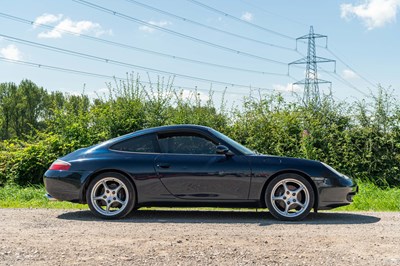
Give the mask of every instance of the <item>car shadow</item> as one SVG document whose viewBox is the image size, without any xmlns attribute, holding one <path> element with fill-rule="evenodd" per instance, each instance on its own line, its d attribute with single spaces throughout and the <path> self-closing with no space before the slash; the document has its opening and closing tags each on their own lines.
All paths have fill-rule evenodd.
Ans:
<svg viewBox="0 0 400 266">
<path fill-rule="evenodd" d="M 380 218 L 371 215 L 354 213 L 340 212 L 329 212 L 311 213 L 302 221 L 293 222 L 277 221 L 268 211 L 220 211 L 186 210 L 138 210 L 131 213 L 122 219 L 116 220 L 106 220 L 98 218 L 89 211 L 79 211 L 67 212 L 60 215 L 56 218 L 68 220 L 87 221 L 97 221 L 113 223 L 165 223 L 211 223 L 232 224 L 236 223 L 251 224 L 258 224 L 261 226 L 266 226 L 276 224 L 319 224 L 323 225 L 334 224 L 367 224 L 380 222 Z"/>
</svg>

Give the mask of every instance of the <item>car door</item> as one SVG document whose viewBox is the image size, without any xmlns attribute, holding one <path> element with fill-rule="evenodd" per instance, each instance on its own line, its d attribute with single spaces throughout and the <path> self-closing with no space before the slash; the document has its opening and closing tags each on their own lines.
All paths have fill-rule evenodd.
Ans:
<svg viewBox="0 0 400 266">
<path fill-rule="evenodd" d="M 246 157 L 242 155 L 234 155 L 216 154 L 216 147 L 217 143 L 206 136 L 198 133 L 190 132 L 181 132 L 177 133 L 159 134 L 158 138 L 161 150 L 161 154 L 155 159 L 155 167 L 161 181 L 169 192 L 178 198 L 192 200 L 244 200 L 248 198 L 251 176 L 250 164 Z"/>
<path fill-rule="evenodd" d="M 173 195 L 169 193 L 159 179 L 154 167 L 154 161 L 159 154 L 159 147 L 156 134 L 151 133 L 132 137 L 113 144 L 109 149 L 114 152 L 112 160 L 108 158 L 103 163 L 102 167 L 110 169 L 117 169 L 125 173 L 128 173 L 135 181 L 138 203 L 149 201 L 158 201 L 174 199 Z"/>
</svg>

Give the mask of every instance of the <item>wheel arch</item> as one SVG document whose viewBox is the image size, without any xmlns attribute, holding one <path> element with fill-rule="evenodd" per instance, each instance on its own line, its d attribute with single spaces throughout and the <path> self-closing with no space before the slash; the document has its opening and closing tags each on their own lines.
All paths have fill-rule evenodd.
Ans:
<svg viewBox="0 0 400 266">
<path fill-rule="evenodd" d="M 314 207 L 313 205 L 314 210 L 318 209 L 318 207 L 319 197 L 317 188 L 310 176 L 303 172 L 298 170 L 294 170 L 290 169 L 291 170 L 285 170 L 279 171 L 270 176 L 265 182 L 262 189 L 260 197 L 260 202 L 262 206 L 262 207 L 266 208 L 266 204 L 264 199 L 267 187 L 271 182 L 273 179 L 281 175 L 286 174 L 297 174 L 303 177 L 309 182 L 313 189 L 314 199 Z"/>
<path fill-rule="evenodd" d="M 137 190 L 136 185 L 132 176 L 129 174 L 121 170 L 117 169 L 113 169 L 109 168 L 111 169 L 102 169 L 92 173 L 87 179 L 85 182 L 85 183 L 81 192 L 82 202 L 87 203 L 86 194 L 87 188 L 88 190 L 89 185 L 92 181 L 95 178 L 101 174 L 106 173 L 115 173 L 120 174 L 128 178 L 128 179 L 131 183 L 134 189 L 135 195 L 135 203 L 139 202 L 138 201 L 137 196 Z"/>
</svg>

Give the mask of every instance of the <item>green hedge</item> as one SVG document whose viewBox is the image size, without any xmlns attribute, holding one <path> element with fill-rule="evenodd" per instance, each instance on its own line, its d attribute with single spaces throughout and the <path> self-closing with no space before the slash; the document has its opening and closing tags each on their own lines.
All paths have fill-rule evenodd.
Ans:
<svg viewBox="0 0 400 266">
<path fill-rule="evenodd" d="M 199 124 L 209 126 L 221 131 L 252 149 L 261 153 L 314 159 L 326 162 L 344 173 L 363 181 L 371 182 L 381 187 L 400 185 L 400 105 L 390 90 L 382 89 L 370 98 L 350 104 L 334 102 L 331 97 L 325 97 L 319 107 L 304 107 L 301 101 L 287 102 L 280 94 L 270 94 L 255 98 L 244 98 L 242 105 L 227 109 L 224 100 L 218 105 L 211 100 L 202 101 L 199 93 L 195 92 L 188 96 L 181 91 L 173 90 L 171 84 L 160 79 L 158 83 L 147 88 L 135 77 L 119 83 L 109 84 L 109 93 L 90 100 L 86 95 L 68 95 L 52 92 L 42 96 L 41 110 L 37 110 L 37 121 L 29 126 L 25 134 L 18 136 L 10 121 L 0 120 L 1 132 L 6 132 L 0 144 L 0 184 L 13 183 L 20 185 L 40 184 L 44 172 L 55 159 L 81 147 L 88 146 L 122 134 L 149 127 L 172 124 Z M 2 100 L 0 96 L 0 113 L 4 111 Z M 1 87 L 16 90 L 17 86 L 6 86 Z M 25 81 L 24 85 L 29 84 L 34 87 L 30 82 Z M 9 117 L 14 117 L 10 112 Z"/>
</svg>

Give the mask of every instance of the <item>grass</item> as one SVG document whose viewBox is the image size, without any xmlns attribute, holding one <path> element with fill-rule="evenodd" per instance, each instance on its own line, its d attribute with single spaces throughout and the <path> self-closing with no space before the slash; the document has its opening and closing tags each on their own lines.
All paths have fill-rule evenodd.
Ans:
<svg viewBox="0 0 400 266">
<path fill-rule="evenodd" d="M 87 205 L 70 203 L 68 202 L 49 201 L 44 197 L 45 191 L 44 186 L 35 186 L 21 187 L 8 185 L 0 188 L 0 208 L 40 208 L 63 209 L 88 209 Z M 400 211 L 400 188 L 392 188 L 382 189 L 370 183 L 359 182 L 360 189 L 359 193 L 354 197 L 354 201 L 351 205 L 339 208 L 334 210 L 341 211 Z M 215 210 L 215 208 L 195 208 L 199 210 Z M 243 211 L 255 210 L 253 209 L 239 209 Z M 155 208 L 147 208 L 151 210 Z"/>
<path fill-rule="evenodd" d="M 87 205 L 70 203 L 68 202 L 50 201 L 44 196 L 46 192 L 44 186 L 35 186 L 21 187 L 9 185 L 5 185 L 7 186 L 0 188 L 0 208 L 41 208 L 64 209 L 88 209 Z"/>
<path fill-rule="evenodd" d="M 354 198 L 354 202 L 347 206 L 336 209 L 336 210 L 345 211 L 400 211 L 400 188 L 380 188 L 373 184 L 372 183 L 358 182 L 359 188 L 359 192 Z"/>
</svg>

